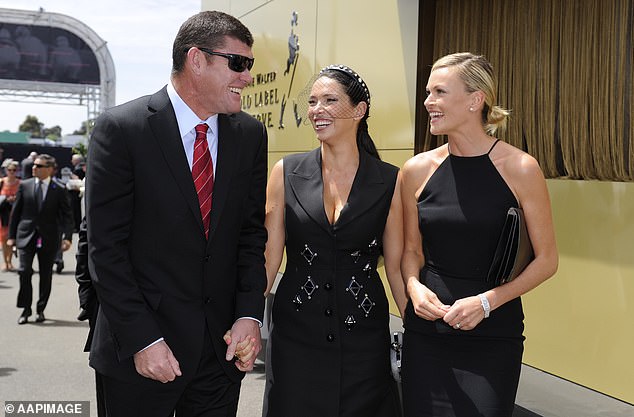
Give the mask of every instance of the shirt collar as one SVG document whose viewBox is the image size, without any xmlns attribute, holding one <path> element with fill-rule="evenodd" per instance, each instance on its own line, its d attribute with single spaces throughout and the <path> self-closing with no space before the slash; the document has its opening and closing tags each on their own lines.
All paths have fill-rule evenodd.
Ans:
<svg viewBox="0 0 634 417">
<path fill-rule="evenodd" d="M 167 93 L 174 109 L 181 138 L 194 130 L 195 126 L 202 122 L 207 123 L 214 135 L 217 135 L 218 115 L 216 114 L 209 117 L 208 119 L 201 121 L 186 103 L 182 99 L 175 90 L 171 80 L 167 83 Z"/>
</svg>

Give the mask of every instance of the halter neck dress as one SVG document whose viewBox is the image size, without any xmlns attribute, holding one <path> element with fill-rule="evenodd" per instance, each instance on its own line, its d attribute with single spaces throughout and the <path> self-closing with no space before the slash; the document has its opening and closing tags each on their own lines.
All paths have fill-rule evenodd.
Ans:
<svg viewBox="0 0 634 417">
<path fill-rule="evenodd" d="M 428 321 L 415 315 L 411 302 L 407 306 L 404 323 L 405 329 L 403 368 L 405 416 L 419 417 L 466 416 L 507 417 L 512 415 L 521 366 L 523 347 L 523 312 L 519 297 L 496 309 L 473 330 L 456 330 L 442 320 Z M 432 175 L 419 196 L 417 205 L 425 262 L 420 272 L 420 281 L 437 295 L 442 303 L 450 306 L 458 299 L 476 295 L 490 289 L 486 277 L 509 206 L 518 207 L 516 198 L 490 159 L 490 154 L 498 141 L 484 155 L 465 157 L 449 154 Z"/>
</svg>

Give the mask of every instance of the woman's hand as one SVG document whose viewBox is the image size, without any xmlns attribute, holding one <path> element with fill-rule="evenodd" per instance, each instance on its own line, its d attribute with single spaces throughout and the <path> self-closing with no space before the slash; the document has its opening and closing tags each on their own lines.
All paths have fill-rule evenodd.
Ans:
<svg viewBox="0 0 634 417">
<path fill-rule="evenodd" d="M 234 355 L 238 369 L 245 371 L 255 360 L 256 341 L 255 338 L 247 338 L 236 344 L 236 349 Z M 227 345 L 231 345 L 231 330 L 228 330 L 223 337 L 223 339 Z"/>
<path fill-rule="evenodd" d="M 408 292 L 412 302 L 416 315 L 427 320 L 434 321 L 445 316 L 449 312 L 450 306 L 441 303 L 436 294 L 417 280 L 413 279 L 408 283 Z"/>
<path fill-rule="evenodd" d="M 443 320 L 455 329 L 464 330 L 473 330 L 484 318 L 484 312 L 479 296 L 472 296 L 457 300 L 450 308 L 448 312 L 444 315 Z"/>
</svg>

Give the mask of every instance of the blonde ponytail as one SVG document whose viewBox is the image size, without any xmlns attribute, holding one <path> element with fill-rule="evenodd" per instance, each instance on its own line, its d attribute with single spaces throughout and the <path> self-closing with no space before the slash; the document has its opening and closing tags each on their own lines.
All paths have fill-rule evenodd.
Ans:
<svg viewBox="0 0 634 417">
<path fill-rule="evenodd" d="M 485 131 L 490 135 L 494 135 L 497 130 L 503 131 L 506 127 L 508 118 L 510 117 L 510 111 L 496 105 L 494 105 L 488 113 L 484 124 Z M 488 106 L 485 106 L 485 110 L 486 110 Z"/>
</svg>

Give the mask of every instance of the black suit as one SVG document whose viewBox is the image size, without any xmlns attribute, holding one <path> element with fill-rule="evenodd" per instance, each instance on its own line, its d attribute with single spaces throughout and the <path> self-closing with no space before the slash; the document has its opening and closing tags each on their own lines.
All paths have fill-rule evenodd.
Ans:
<svg viewBox="0 0 634 417">
<path fill-rule="evenodd" d="M 92 283 L 88 266 L 88 248 L 86 222 L 85 217 L 80 224 L 76 254 L 76 263 L 75 278 L 78 284 L 78 294 L 80 307 L 88 313 L 89 331 L 84 348 L 84 352 L 89 352 L 93 337 L 94 329 L 99 305 L 96 293 Z M 105 408 L 102 376 L 96 371 L 95 376 L 97 412 L 97 417 L 105 417 L 107 414 Z"/>
<path fill-rule="evenodd" d="M 14 239 L 17 247 L 20 264 L 18 271 L 20 278 L 20 288 L 16 305 L 21 308 L 31 309 L 32 297 L 32 288 L 31 279 L 33 272 L 32 265 L 33 259 L 37 253 L 40 279 L 39 296 L 37 303 L 37 312 L 43 312 L 47 304 L 51 289 L 52 271 L 55 256 L 60 244 L 60 229 L 63 239 L 71 241 L 72 237 L 72 215 L 67 192 L 64 185 L 51 178 L 45 197 L 39 210 L 35 195 L 36 189 L 36 177 L 21 181 L 19 186 L 9 224 L 9 239 Z"/>
<path fill-rule="evenodd" d="M 165 88 L 159 92 L 108 110 L 97 120 L 89 149 L 86 191 L 90 272 L 101 304 L 91 348 L 90 363 L 99 373 L 128 383 L 155 384 L 157 391 L 171 385 L 185 384 L 195 376 L 203 351 L 206 334 L 210 336 L 215 356 L 227 375 L 237 382 L 244 376 L 232 363 L 225 360 L 226 345 L 221 338 L 238 317 L 253 317 L 262 321 L 266 281 L 263 252 L 266 240 L 266 231 L 263 224 L 267 165 L 267 136 L 263 125 L 246 114 L 218 115 L 218 146 L 209 238 L 205 238 L 197 196 L 173 109 Z M 168 384 L 161 384 L 143 377 L 135 371 L 133 355 L 162 336 L 179 362 L 183 376 Z"/>
</svg>

